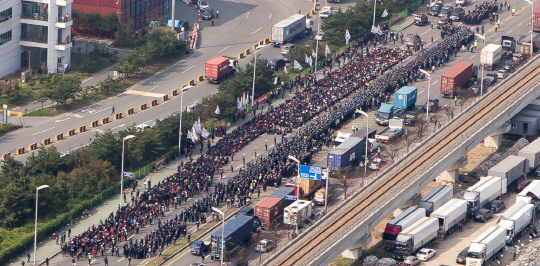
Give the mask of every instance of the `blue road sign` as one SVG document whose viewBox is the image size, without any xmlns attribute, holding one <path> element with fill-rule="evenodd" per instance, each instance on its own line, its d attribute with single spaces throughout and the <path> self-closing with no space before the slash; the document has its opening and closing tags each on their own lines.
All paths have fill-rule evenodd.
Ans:
<svg viewBox="0 0 540 266">
<path fill-rule="evenodd" d="M 298 198 L 295 196 L 286 196 L 285 199 L 288 200 L 295 200 Z"/>
<path fill-rule="evenodd" d="M 321 180 L 322 172 L 322 168 L 320 167 L 311 166 L 301 165 L 300 168 L 300 178 L 315 180 Z"/>
<path fill-rule="evenodd" d="M 8 122 L 8 109 L 7 111 L 8 106 L 5 104 L 3 104 L 2 121 L 3 124 L 7 124 Z"/>
</svg>

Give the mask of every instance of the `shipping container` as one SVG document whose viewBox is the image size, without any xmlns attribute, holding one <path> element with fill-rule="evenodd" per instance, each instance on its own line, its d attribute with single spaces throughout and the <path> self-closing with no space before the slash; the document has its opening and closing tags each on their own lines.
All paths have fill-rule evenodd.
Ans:
<svg viewBox="0 0 540 266">
<path fill-rule="evenodd" d="M 494 166 L 488 170 L 488 176 L 494 176 L 504 178 L 506 178 L 506 184 L 510 185 L 520 177 L 524 175 L 528 169 L 529 166 L 527 158 L 513 155 L 510 155 L 505 159 Z"/>
<path fill-rule="evenodd" d="M 267 229 L 278 224 L 278 220 L 283 214 L 283 199 L 270 196 L 266 198 L 260 202 L 255 206 L 255 216 L 259 217 L 261 221 L 261 229 Z"/>
<path fill-rule="evenodd" d="M 528 166 L 529 169 L 534 169 L 540 166 L 540 138 L 538 138 L 522 149 L 518 152 L 518 156 L 526 157 L 528 160 L 529 165 Z"/>
<path fill-rule="evenodd" d="M 440 185 L 435 188 L 419 201 L 418 207 L 425 208 L 428 216 L 434 211 L 443 205 L 450 200 L 453 196 L 453 187 L 448 185 Z"/>
<path fill-rule="evenodd" d="M 295 196 L 295 190 L 294 188 L 286 187 L 281 187 L 270 195 L 272 196 L 270 197 L 274 197 L 278 198 L 283 199 L 283 207 L 289 206 L 291 204 L 296 200 L 290 198 Z"/>
<path fill-rule="evenodd" d="M 350 137 L 337 147 L 331 151 L 328 155 L 327 162 L 327 166 L 330 171 L 334 171 L 347 166 L 353 163 L 361 157 L 365 152 L 365 140 L 360 138 Z"/>
<path fill-rule="evenodd" d="M 466 200 L 458 199 L 452 199 L 446 203 L 442 206 L 430 214 L 430 217 L 439 219 L 439 225 L 438 238 L 443 240 L 445 236 L 453 233 L 460 223 L 464 223 L 467 219 L 467 215 L 468 205 Z"/>
<path fill-rule="evenodd" d="M 456 90 L 460 88 L 470 80 L 473 76 L 473 65 L 472 63 L 461 61 L 463 62 L 458 62 L 455 66 L 451 67 L 448 71 L 444 72 L 441 77 L 441 88 L 440 90 L 443 97 L 449 97 L 454 98 L 457 94 Z"/>
<path fill-rule="evenodd" d="M 540 6 L 539 6 L 535 8 L 533 12 L 533 31 L 537 32 L 540 31 Z"/>
<path fill-rule="evenodd" d="M 497 257 L 496 254 L 501 253 L 506 244 L 506 229 L 502 227 L 492 226 L 478 237 L 470 244 L 466 260 L 466 265 L 471 266 L 475 266 L 488 265 L 488 262 Z"/>
<path fill-rule="evenodd" d="M 501 45 L 493 44 L 488 44 L 482 49 L 480 57 L 480 61 L 484 68 L 490 70 L 494 70 L 497 68 L 497 64 L 501 61 L 503 53 L 502 47 Z"/>
<path fill-rule="evenodd" d="M 398 109 L 413 110 L 417 99 L 417 88 L 415 87 L 406 86 L 399 89 L 396 93 L 395 91 L 394 102 L 394 107 Z"/>
<path fill-rule="evenodd" d="M 308 21 L 305 16 L 306 15 L 295 14 L 283 20 L 272 26 L 271 33 L 271 37 L 273 42 L 278 43 L 282 45 L 293 40 L 297 38 L 304 38 L 307 34 L 311 32 L 311 25 L 307 24 L 312 22 L 310 20 Z"/>
<path fill-rule="evenodd" d="M 213 83 L 219 84 L 224 79 L 228 78 L 234 74 L 233 68 L 229 66 L 229 58 L 219 56 L 212 59 L 205 64 L 205 76 L 208 82 Z"/>
<path fill-rule="evenodd" d="M 251 216 L 239 215 L 234 219 L 226 223 L 224 227 L 220 227 L 211 237 L 211 258 L 214 260 L 218 260 L 221 258 L 222 234 L 223 234 L 225 241 L 225 252 L 229 252 L 235 250 L 240 245 L 249 245 L 251 242 L 251 234 L 257 231 L 260 226 L 260 222 L 259 218 L 255 216 Z M 233 252 L 233 257 L 235 252 Z"/>
<path fill-rule="evenodd" d="M 284 224 L 294 226 L 298 225 L 300 228 L 308 218 L 311 218 L 312 214 L 313 206 L 311 201 L 299 200 L 284 208 L 284 212 L 283 216 Z"/>
</svg>

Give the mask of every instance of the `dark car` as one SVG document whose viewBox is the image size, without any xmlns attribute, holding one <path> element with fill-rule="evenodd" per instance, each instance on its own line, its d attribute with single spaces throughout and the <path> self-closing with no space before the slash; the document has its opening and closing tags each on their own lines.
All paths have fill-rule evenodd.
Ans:
<svg viewBox="0 0 540 266">
<path fill-rule="evenodd" d="M 416 117 L 417 117 L 415 112 L 413 111 L 408 111 L 402 115 L 402 117 L 404 125 L 410 126 L 414 126 L 416 122 Z"/>
<path fill-rule="evenodd" d="M 503 68 L 504 69 L 508 71 L 509 72 L 513 72 L 515 69 L 515 63 L 509 60 L 509 61 L 506 62 Z"/>
<path fill-rule="evenodd" d="M 501 200 L 493 200 L 485 207 L 495 213 L 497 213 L 505 209 L 506 208 L 506 204 Z"/>
<path fill-rule="evenodd" d="M 431 112 L 435 112 L 439 107 L 439 99 L 435 98 L 430 98 L 428 103 L 419 107 L 418 110 L 422 112 L 427 112 L 428 104 L 429 106 L 429 111 Z"/>
<path fill-rule="evenodd" d="M 438 4 L 436 4 L 428 8 L 429 12 L 429 15 L 434 16 L 438 16 L 439 13 L 442 8 L 442 6 Z"/>
<path fill-rule="evenodd" d="M 467 247 L 466 247 L 457 255 L 456 259 L 456 263 L 461 264 L 466 264 L 466 260 L 467 254 L 469 248 Z"/>
<path fill-rule="evenodd" d="M 450 6 L 444 6 L 444 8 L 443 6 L 439 12 L 438 16 L 442 18 L 443 17 L 449 17 L 451 12 L 453 11 L 452 7 Z"/>
<path fill-rule="evenodd" d="M 459 8 L 453 9 L 449 16 L 449 18 L 453 21 L 457 21 L 461 20 L 463 13 L 463 9 Z"/>
<path fill-rule="evenodd" d="M 440 19 L 437 23 L 437 28 L 440 29 L 445 28 L 447 26 L 452 24 L 452 20 L 451 19 L 447 17 L 444 17 Z"/>
<path fill-rule="evenodd" d="M 497 78 L 492 76 L 486 76 L 483 80 L 483 84 L 485 87 L 489 87 L 495 84 L 497 80 Z"/>
<path fill-rule="evenodd" d="M 274 71 L 276 71 L 284 67 L 286 63 L 285 62 L 283 59 L 279 58 L 276 58 L 269 60 L 267 65 Z"/>
<path fill-rule="evenodd" d="M 493 213 L 491 210 L 485 209 L 480 209 L 474 213 L 473 219 L 476 221 L 483 222 L 485 222 L 493 217 Z"/>
<path fill-rule="evenodd" d="M 522 176 L 522 177 L 517 180 L 514 189 L 515 192 L 520 192 L 532 182 L 528 179 Z"/>
<path fill-rule="evenodd" d="M 421 39 L 419 35 L 417 34 L 407 34 L 406 38 L 405 39 L 405 45 L 408 47 L 413 47 L 421 44 Z"/>
<path fill-rule="evenodd" d="M 209 8 L 205 9 L 202 13 L 202 19 L 205 20 L 211 20 L 215 17 L 214 16 L 213 8 Z"/>
<path fill-rule="evenodd" d="M 422 13 L 420 14 L 415 14 L 414 17 L 414 24 L 420 26 L 427 25 L 428 23 L 428 16 L 426 14 Z"/>
<path fill-rule="evenodd" d="M 191 250 L 191 254 L 196 255 L 200 255 L 204 254 L 209 251 L 210 245 L 201 240 L 196 240 L 192 242 L 190 246 Z"/>
</svg>

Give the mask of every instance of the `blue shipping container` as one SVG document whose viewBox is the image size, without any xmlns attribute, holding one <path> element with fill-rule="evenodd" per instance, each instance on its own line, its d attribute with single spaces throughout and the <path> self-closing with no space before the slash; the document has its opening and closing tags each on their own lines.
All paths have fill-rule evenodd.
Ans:
<svg viewBox="0 0 540 266">
<path fill-rule="evenodd" d="M 414 105 L 416 101 L 417 97 L 417 89 L 418 88 L 414 87 L 404 86 L 406 87 L 403 87 L 395 93 L 394 102 L 394 106 L 399 109 L 407 109 Z"/>
<path fill-rule="evenodd" d="M 286 187 L 281 187 L 270 195 L 273 197 L 283 199 L 283 207 L 286 207 L 293 203 L 295 200 L 286 199 L 287 196 L 295 196 L 295 190 L 294 188 Z"/>
<path fill-rule="evenodd" d="M 236 247 L 245 243 L 251 238 L 251 233 L 256 231 L 259 226 L 260 226 L 260 222 L 258 218 L 254 216 L 238 215 L 236 218 L 225 224 L 224 229 L 225 251 L 230 251 Z M 211 237 L 211 248 L 212 252 L 211 257 L 215 260 L 220 259 L 221 251 L 221 242 L 222 232 L 223 228 L 220 227 Z"/>
<path fill-rule="evenodd" d="M 328 155 L 327 162 L 327 167 L 332 171 L 337 170 L 342 167 L 345 167 L 349 165 L 360 158 L 365 152 L 365 142 L 363 138 L 354 137 L 350 137 L 337 147 L 331 151 Z"/>
</svg>

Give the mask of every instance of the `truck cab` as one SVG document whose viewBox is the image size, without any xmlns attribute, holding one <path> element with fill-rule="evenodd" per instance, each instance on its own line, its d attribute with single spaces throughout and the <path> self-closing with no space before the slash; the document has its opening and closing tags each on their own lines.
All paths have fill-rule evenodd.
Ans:
<svg viewBox="0 0 540 266">
<path fill-rule="evenodd" d="M 515 52 L 516 45 L 516 41 L 514 37 L 508 36 L 502 36 L 501 39 L 501 43 L 503 50 L 509 51 L 513 53 Z"/>
<path fill-rule="evenodd" d="M 320 18 L 327 18 L 333 15 L 332 7 L 330 6 L 324 6 L 319 13 Z"/>
<path fill-rule="evenodd" d="M 296 184 L 292 183 L 287 183 L 285 186 L 285 187 L 294 188 L 295 190 L 294 196 L 299 195 L 300 198 L 303 198 L 304 196 L 304 192 L 302 188 L 297 186 Z M 300 190 L 298 195 L 298 193 L 297 189 L 299 188 Z"/>
<path fill-rule="evenodd" d="M 376 114 L 376 123 L 379 125 L 389 125 L 389 121 L 394 115 L 394 106 L 390 104 L 388 104 L 382 103 Z"/>
<path fill-rule="evenodd" d="M 190 253 L 194 255 L 198 255 L 199 256 L 204 254 L 209 251 L 210 247 L 210 243 L 202 241 L 203 240 L 194 240 L 190 246 Z"/>
</svg>

